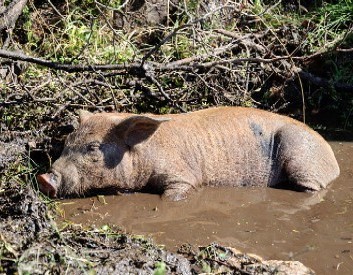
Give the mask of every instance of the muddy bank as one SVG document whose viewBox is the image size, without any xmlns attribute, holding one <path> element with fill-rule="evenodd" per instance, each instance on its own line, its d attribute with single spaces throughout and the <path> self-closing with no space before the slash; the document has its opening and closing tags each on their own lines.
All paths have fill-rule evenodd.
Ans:
<svg viewBox="0 0 353 275">
<path fill-rule="evenodd" d="M 274 274 L 281 272 L 285 274 L 313 274 L 313 271 L 305 267 L 300 262 L 264 261 L 257 257 L 244 254 L 233 248 L 228 248 L 214 244 L 202 248 L 182 247 L 178 253 L 170 252 L 159 247 L 143 237 L 128 235 L 105 226 L 100 229 L 83 229 L 78 226 L 68 226 L 63 229 L 59 229 L 53 220 L 47 204 L 41 201 L 36 193 L 30 188 L 8 183 L 0 192 L 0 252 L 1 274 L 40 274 L 44 273 L 55 274 L 67 273 L 72 274 L 84 274 L 88 273 L 101 274 L 196 274 L 206 272 L 221 272 L 225 274 Z"/>
<path fill-rule="evenodd" d="M 331 142 L 341 168 L 341 175 L 328 189 L 318 193 L 310 194 L 268 188 L 264 189 L 228 188 L 204 188 L 183 202 L 167 202 L 160 200 L 159 196 L 147 194 L 135 194 L 120 196 L 111 196 L 63 201 L 61 206 L 62 210 L 61 214 L 65 219 L 84 225 L 94 225 L 99 227 L 104 224 L 115 224 L 121 226 L 123 230 L 137 234 L 147 235 L 174 252 L 184 243 L 191 243 L 196 245 L 205 246 L 212 242 L 216 242 L 226 246 L 236 247 L 248 253 L 256 253 L 267 259 L 297 260 L 314 269 L 319 274 L 349 274 L 353 268 L 352 218 L 353 212 L 352 184 L 353 167 L 352 163 L 353 149 L 353 142 Z"/>
</svg>

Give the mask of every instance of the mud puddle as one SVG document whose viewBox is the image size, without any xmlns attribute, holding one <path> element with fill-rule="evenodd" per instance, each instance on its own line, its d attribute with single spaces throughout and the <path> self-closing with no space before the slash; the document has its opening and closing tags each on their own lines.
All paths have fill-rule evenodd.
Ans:
<svg viewBox="0 0 353 275">
<path fill-rule="evenodd" d="M 164 244 L 168 249 L 176 251 L 181 244 L 205 245 L 216 242 L 226 246 L 231 246 L 248 253 L 255 253 L 267 259 L 298 260 L 315 270 L 319 274 L 352 274 L 353 270 L 353 142 L 333 142 L 331 144 L 340 163 L 341 175 L 327 190 L 314 194 L 299 193 L 291 191 L 266 188 L 262 189 L 234 188 L 204 188 L 190 197 L 187 201 L 177 202 L 170 202 L 162 201 L 159 196 L 148 194 L 134 194 L 119 196 L 109 196 L 61 201 L 62 214 L 65 219 L 85 226 L 90 225 L 100 226 L 106 224 L 112 224 L 119 225 L 128 232 L 152 237 L 159 244 Z"/>
</svg>

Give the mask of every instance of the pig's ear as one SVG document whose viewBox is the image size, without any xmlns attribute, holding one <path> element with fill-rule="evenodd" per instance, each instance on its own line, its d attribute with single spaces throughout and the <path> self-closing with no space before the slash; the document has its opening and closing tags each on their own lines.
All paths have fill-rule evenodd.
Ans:
<svg viewBox="0 0 353 275">
<path fill-rule="evenodd" d="M 124 120 L 117 125 L 117 129 L 122 136 L 125 142 L 129 147 L 133 147 L 133 146 L 146 140 L 153 135 L 160 125 L 162 123 L 170 120 L 170 118 L 157 117 L 137 116 L 133 116 Z"/>
<path fill-rule="evenodd" d="M 89 117 L 93 115 L 92 113 L 86 110 L 79 110 L 79 123 L 81 124 L 86 121 Z"/>
</svg>

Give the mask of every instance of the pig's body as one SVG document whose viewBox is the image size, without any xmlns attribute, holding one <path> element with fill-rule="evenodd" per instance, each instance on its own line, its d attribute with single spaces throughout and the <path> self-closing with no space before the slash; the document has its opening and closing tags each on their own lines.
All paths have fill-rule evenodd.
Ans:
<svg viewBox="0 0 353 275">
<path fill-rule="evenodd" d="M 315 191 L 326 187 L 328 183 L 339 175 L 339 168 L 331 148 L 321 136 L 303 124 L 290 118 L 255 109 L 231 107 L 209 109 L 186 114 L 161 116 L 151 115 L 138 116 L 130 114 L 87 114 L 83 116 L 79 129 L 68 138 L 63 154 L 53 165 L 53 174 L 45 174 L 38 177 L 42 190 L 53 196 L 84 195 L 93 190 L 100 189 L 109 189 L 115 191 L 150 191 L 159 192 L 174 200 L 184 199 L 189 192 L 203 185 L 216 186 L 276 186 L 285 182 L 289 188 Z"/>
</svg>

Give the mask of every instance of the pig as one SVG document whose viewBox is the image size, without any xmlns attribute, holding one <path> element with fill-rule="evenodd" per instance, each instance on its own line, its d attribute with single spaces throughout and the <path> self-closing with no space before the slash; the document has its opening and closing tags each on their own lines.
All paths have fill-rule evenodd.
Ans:
<svg viewBox="0 0 353 275">
<path fill-rule="evenodd" d="M 339 167 L 330 145 L 316 132 L 304 124 L 291 118 L 258 109 L 238 107 L 216 107 L 184 114 L 157 115 L 149 114 L 140 115 L 127 113 L 101 113 L 93 114 L 83 110 L 80 115 L 80 124 L 77 130 L 68 136 L 61 157 L 52 164 L 51 172 L 37 176 L 40 190 L 51 197 L 73 197 L 97 194 L 112 194 L 124 192 L 148 192 L 161 194 L 163 198 L 175 201 L 185 199 L 192 192 L 202 186 L 239 186 L 277 187 L 302 191 L 317 191 L 324 188 L 340 174 Z"/>
</svg>

